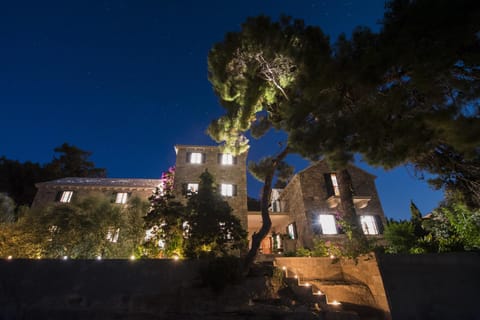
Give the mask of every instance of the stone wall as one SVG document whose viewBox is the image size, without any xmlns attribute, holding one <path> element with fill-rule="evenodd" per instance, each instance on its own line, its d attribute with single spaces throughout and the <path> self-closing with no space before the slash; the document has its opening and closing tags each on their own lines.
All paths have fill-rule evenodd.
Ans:
<svg viewBox="0 0 480 320">
<path fill-rule="evenodd" d="M 246 171 L 246 153 L 238 156 L 235 164 L 231 165 L 223 165 L 218 163 L 218 156 L 221 150 L 217 147 L 211 146 L 184 146 L 176 145 L 176 152 L 175 191 L 178 198 L 183 198 L 182 189 L 182 184 L 189 183 L 198 183 L 200 175 L 206 170 L 213 175 L 217 184 L 227 183 L 236 185 L 237 191 L 237 195 L 232 197 L 224 197 L 234 210 L 234 214 L 241 220 L 243 226 L 247 231 L 247 194 Z M 199 152 L 205 155 L 205 162 L 200 164 L 192 164 L 187 162 L 187 152 Z"/>
<path fill-rule="evenodd" d="M 478 299 L 480 287 L 480 253 L 445 253 L 443 254 L 408 255 L 384 255 L 378 257 L 379 265 L 391 309 L 393 319 L 414 319 L 423 320 L 480 319 L 478 308 L 479 303 Z"/>
<path fill-rule="evenodd" d="M 40 207 L 54 203 L 58 192 L 63 191 L 73 191 L 72 202 L 89 196 L 104 196 L 108 199 L 113 199 L 114 195 L 119 192 L 125 192 L 130 193 L 130 198 L 137 197 L 146 201 L 152 195 L 155 190 L 154 188 L 146 188 L 138 189 L 128 188 L 98 187 L 94 188 L 81 186 L 43 186 L 38 189 L 32 207 Z"/>
<path fill-rule="evenodd" d="M 183 303 L 182 296 L 197 281 L 199 264 L 195 261 L 151 260 L 104 260 L 100 261 L 90 260 L 2 260 L 0 264 L 0 319 L 69 319 L 74 313 L 76 319 L 87 319 L 94 314 L 97 319 L 102 319 L 102 314 L 135 314 L 145 312 L 165 312 L 176 310 Z"/>
<path fill-rule="evenodd" d="M 281 200 L 285 205 L 285 211 L 288 212 L 297 225 L 297 229 L 299 233 L 300 246 L 312 248 L 313 244 L 313 238 L 316 234 L 329 241 L 336 241 L 340 242 L 344 239 L 344 235 L 321 235 L 321 229 L 318 220 L 318 214 L 336 214 L 340 211 L 340 207 L 336 207 L 332 208 L 327 201 L 329 197 L 324 175 L 328 173 L 332 172 L 325 161 L 321 161 L 298 173 L 287 186 L 282 193 Z M 374 215 L 379 216 L 384 225 L 386 222 L 382 206 L 379 199 L 374 180 L 374 176 L 354 166 L 348 167 L 356 196 L 371 198 L 367 206 L 356 210 L 358 215 Z"/>
<path fill-rule="evenodd" d="M 308 257 L 304 258 L 297 257 L 293 258 L 287 257 L 283 257 L 275 258 L 276 265 L 280 267 L 284 266 L 299 277 L 302 282 L 310 282 L 326 293 L 328 299 L 333 300 L 364 305 L 378 309 L 384 312 L 386 318 L 389 318 L 390 311 L 377 261 L 374 255 L 369 255 L 360 257 L 355 261 L 351 259 L 333 259 L 326 257 Z"/>
</svg>

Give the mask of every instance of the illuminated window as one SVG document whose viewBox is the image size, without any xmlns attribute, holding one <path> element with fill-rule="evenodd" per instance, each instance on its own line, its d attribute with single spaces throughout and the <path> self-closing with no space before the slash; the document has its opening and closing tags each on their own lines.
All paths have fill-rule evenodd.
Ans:
<svg viewBox="0 0 480 320">
<path fill-rule="evenodd" d="M 195 152 L 191 152 L 190 155 L 189 162 L 193 164 L 201 164 L 203 161 L 202 157 L 202 153 Z"/>
<path fill-rule="evenodd" d="M 107 232 L 106 239 L 107 240 L 113 243 L 115 243 L 118 241 L 120 229 L 121 228 L 109 227 Z"/>
<path fill-rule="evenodd" d="M 295 239 L 297 238 L 296 227 L 294 223 L 292 223 L 287 226 L 287 232 L 290 239 Z"/>
<path fill-rule="evenodd" d="M 231 184 L 221 184 L 221 194 L 222 196 L 226 196 L 230 197 L 233 196 L 234 192 L 234 186 Z"/>
<path fill-rule="evenodd" d="M 334 216 L 333 215 L 325 214 L 320 214 L 319 216 L 319 220 L 322 230 L 322 234 L 326 235 L 330 235 L 337 234 L 337 230 Z"/>
<path fill-rule="evenodd" d="M 331 173 L 330 176 L 333 188 L 333 191 L 335 196 L 339 196 L 340 194 L 339 187 L 336 175 L 335 173 Z"/>
<path fill-rule="evenodd" d="M 364 216 L 360 216 L 360 220 L 361 224 L 364 234 L 369 235 L 375 235 L 379 234 L 379 233 L 375 219 L 375 217 L 371 215 L 362 215 Z"/>
<path fill-rule="evenodd" d="M 59 202 L 65 203 L 69 203 L 71 200 L 73 193 L 73 191 L 63 191 L 59 200 Z"/>
<path fill-rule="evenodd" d="M 187 192 L 190 193 L 198 193 L 198 189 L 199 185 L 198 183 L 188 183 L 187 186 Z"/>
<path fill-rule="evenodd" d="M 127 201 L 128 197 L 128 193 L 117 193 L 116 196 L 115 203 L 120 204 L 125 204 Z"/>
<path fill-rule="evenodd" d="M 234 163 L 234 159 L 232 155 L 230 154 L 222 154 L 221 157 L 221 164 L 224 165 L 232 165 Z"/>
</svg>

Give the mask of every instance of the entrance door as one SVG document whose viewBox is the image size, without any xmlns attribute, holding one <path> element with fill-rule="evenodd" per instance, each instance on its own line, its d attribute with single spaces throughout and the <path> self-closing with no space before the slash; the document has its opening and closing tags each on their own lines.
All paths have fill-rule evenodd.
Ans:
<svg viewBox="0 0 480 320">
<path fill-rule="evenodd" d="M 260 247 L 260 252 L 263 254 L 272 254 L 272 239 L 269 235 L 262 240 Z"/>
</svg>

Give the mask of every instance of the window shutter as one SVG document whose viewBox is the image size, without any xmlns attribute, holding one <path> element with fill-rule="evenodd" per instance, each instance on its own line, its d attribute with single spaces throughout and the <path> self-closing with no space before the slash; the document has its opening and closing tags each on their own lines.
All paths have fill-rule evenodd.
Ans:
<svg viewBox="0 0 480 320">
<path fill-rule="evenodd" d="M 59 202 L 62 196 L 63 192 L 64 191 L 58 191 L 55 197 L 55 202 Z"/>
<path fill-rule="evenodd" d="M 115 203 L 116 201 L 117 192 L 112 192 L 111 197 L 111 203 Z"/>
<path fill-rule="evenodd" d="M 334 195 L 334 191 L 333 184 L 331 178 L 330 173 L 325 173 L 324 175 L 325 185 L 327 197 L 333 196 Z"/>
<path fill-rule="evenodd" d="M 191 152 L 186 152 L 186 163 L 190 163 L 191 161 L 190 162 L 191 156 Z"/>
<path fill-rule="evenodd" d="M 232 195 L 235 196 L 237 196 L 237 185 L 232 185 L 232 190 L 233 188 L 232 193 Z"/>
<path fill-rule="evenodd" d="M 235 156 L 233 158 L 233 164 L 236 165 L 237 163 L 237 158 L 239 157 Z"/>
<path fill-rule="evenodd" d="M 202 157 L 202 163 L 205 163 L 206 161 L 206 154 L 205 153 L 201 153 Z"/>
<path fill-rule="evenodd" d="M 130 199 L 132 194 L 132 192 L 128 192 L 127 195 L 127 203 Z"/>
<path fill-rule="evenodd" d="M 70 201 L 70 202 L 74 202 L 77 198 L 77 193 L 76 191 L 72 191 L 72 195 Z"/>
<path fill-rule="evenodd" d="M 182 183 L 181 188 L 182 186 L 181 191 L 182 189 L 182 195 L 185 195 L 183 196 L 187 195 L 187 183 Z"/>
<path fill-rule="evenodd" d="M 378 215 L 374 215 L 375 221 L 377 228 L 379 234 L 383 234 L 384 232 L 384 227 L 383 222 L 380 216 Z"/>
<path fill-rule="evenodd" d="M 217 163 L 220 164 L 222 163 L 222 155 L 223 154 L 219 153 L 217 155 Z"/>
</svg>

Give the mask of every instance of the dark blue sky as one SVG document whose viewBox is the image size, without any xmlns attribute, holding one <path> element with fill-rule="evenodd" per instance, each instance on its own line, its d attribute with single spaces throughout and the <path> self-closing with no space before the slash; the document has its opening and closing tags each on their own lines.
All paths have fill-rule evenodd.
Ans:
<svg viewBox="0 0 480 320">
<path fill-rule="evenodd" d="M 97 166 L 107 168 L 109 177 L 156 178 L 175 161 L 174 144 L 214 144 L 203 132 L 211 120 L 219 116 L 222 111 L 207 79 L 207 54 L 213 44 L 222 40 L 225 32 L 237 30 L 246 17 L 263 14 L 276 18 L 283 13 L 319 26 L 334 40 L 342 31 L 349 34 L 356 25 L 366 25 L 378 31 L 385 0 L 317 1 L 288 0 L 202 1 L 126 1 L 122 0 L 68 1 L 23 1 L 19 0 L 0 3 L 0 155 L 23 161 L 47 162 L 52 159 L 54 147 L 66 142 L 93 152 L 93 160 Z M 408 169 L 402 168 L 387 172 L 358 164 L 378 176 L 377 185 L 386 215 L 397 218 L 409 218 L 409 199 L 415 201 L 424 214 L 433 209 L 443 194 L 431 190 L 426 182 L 418 181 Z M 249 159 L 255 160 L 276 150 L 276 137 L 272 134 L 266 140 L 252 143 Z M 260 185 L 249 175 L 249 195 L 258 196 Z M 294 156 L 289 158 L 299 171 L 308 163 Z"/>
</svg>

